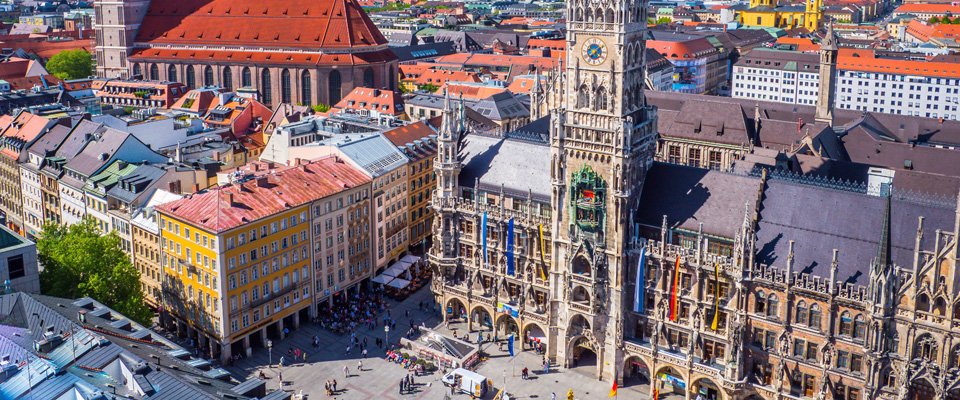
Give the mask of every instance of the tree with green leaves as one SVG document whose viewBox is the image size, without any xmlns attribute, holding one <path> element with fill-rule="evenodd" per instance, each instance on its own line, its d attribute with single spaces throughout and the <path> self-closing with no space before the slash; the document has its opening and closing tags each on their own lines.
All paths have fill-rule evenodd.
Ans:
<svg viewBox="0 0 960 400">
<path fill-rule="evenodd" d="M 153 313 L 144 302 L 140 286 L 140 275 L 130 261 L 129 255 L 122 250 L 120 239 L 115 232 L 102 236 L 96 222 L 88 216 L 82 222 L 72 225 L 47 224 L 43 229 L 36 243 L 38 252 L 38 257 L 43 269 L 40 274 L 42 292 L 47 295 L 72 299 L 84 297 L 90 297 L 142 324 L 149 326 Z"/>
<path fill-rule="evenodd" d="M 928 22 L 931 24 L 936 24 L 940 22 L 940 20 L 937 16 L 933 16 L 929 18 Z"/>
<path fill-rule="evenodd" d="M 94 63 L 91 54 L 85 50 L 80 49 L 74 50 L 65 50 L 58 53 L 48 60 L 46 66 L 46 70 L 61 80 L 85 78 L 93 75 Z"/>
<path fill-rule="evenodd" d="M 328 111 L 332 108 L 331 107 L 330 105 L 324 104 L 320 104 L 314 105 L 310 108 L 316 113 L 323 113 Z"/>
<path fill-rule="evenodd" d="M 418 86 L 418 90 L 427 92 L 432 93 L 434 93 L 439 90 L 439 86 L 433 84 L 427 83 L 426 84 L 422 84 Z"/>
</svg>

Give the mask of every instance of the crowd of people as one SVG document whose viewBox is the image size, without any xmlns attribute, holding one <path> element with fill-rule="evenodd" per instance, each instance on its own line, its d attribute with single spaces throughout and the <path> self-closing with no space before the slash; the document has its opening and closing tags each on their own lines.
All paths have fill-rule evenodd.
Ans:
<svg viewBox="0 0 960 400">
<path fill-rule="evenodd" d="M 320 311 L 318 322 L 321 327 L 339 335 L 356 332 L 357 328 L 363 326 L 373 330 L 378 324 L 377 316 L 386 310 L 386 305 L 381 291 L 376 290 L 372 292 L 350 294 L 347 300 L 335 302 L 331 308 Z"/>
</svg>

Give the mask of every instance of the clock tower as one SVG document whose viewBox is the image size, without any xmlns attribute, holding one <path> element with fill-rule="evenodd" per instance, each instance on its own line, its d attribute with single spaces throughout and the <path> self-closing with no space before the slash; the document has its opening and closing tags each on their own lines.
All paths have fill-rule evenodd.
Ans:
<svg viewBox="0 0 960 400">
<path fill-rule="evenodd" d="M 567 54 L 562 106 L 552 111 L 550 132 L 553 223 L 553 241 L 551 283 L 554 312 L 551 321 L 555 358 L 566 368 L 594 363 L 597 377 L 607 381 L 623 376 L 623 314 L 632 307 L 632 296 L 625 296 L 624 289 L 629 273 L 635 273 L 637 255 L 633 240 L 632 213 L 637 207 L 644 180 L 654 158 L 656 142 L 656 111 L 646 104 L 644 93 L 645 43 L 647 32 L 647 3 L 643 0 L 569 0 L 567 4 Z"/>
</svg>

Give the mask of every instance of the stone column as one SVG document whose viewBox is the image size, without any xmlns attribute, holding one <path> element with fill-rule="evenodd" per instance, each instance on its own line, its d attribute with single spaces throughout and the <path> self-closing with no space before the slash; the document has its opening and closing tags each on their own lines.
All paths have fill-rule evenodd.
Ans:
<svg viewBox="0 0 960 400">
<path fill-rule="evenodd" d="M 278 328 L 279 336 L 280 340 L 283 340 L 285 338 L 284 329 L 284 318 L 279 318 L 276 322 Z"/>
<path fill-rule="evenodd" d="M 300 316 L 299 318 L 300 313 L 299 312 L 295 312 L 293 315 L 293 329 L 299 329 L 300 325 Z"/>
<path fill-rule="evenodd" d="M 220 352 L 220 360 L 222 364 L 228 363 L 232 357 L 232 347 L 230 343 L 226 341 L 219 343 L 221 351 Z M 244 337 L 244 342 L 247 347 L 244 348 L 249 348 L 248 346 L 249 342 L 248 337 Z M 249 356 L 249 354 L 246 355 Z"/>
<path fill-rule="evenodd" d="M 250 343 L 250 334 L 247 335 L 242 338 L 242 345 L 244 353 L 246 357 L 250 357 L 252 355 L 252 351 Z M 227 345 L 228 352 L 230 351 L 228 346 Z"/>
</svg>

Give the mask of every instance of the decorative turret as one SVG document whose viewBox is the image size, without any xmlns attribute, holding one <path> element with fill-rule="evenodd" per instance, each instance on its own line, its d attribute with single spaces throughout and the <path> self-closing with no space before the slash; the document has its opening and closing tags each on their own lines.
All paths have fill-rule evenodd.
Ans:
<svg viewBox="0 0 960 400">
<path fill-rule="evenodd" d="M 458 181 L 462 166 L 460 155 L 460 146 L 465 128 L 463 118 L 464 114 L 462 99 L 459 105 L 460 109 L 455 113 L 448 92 L 445 99 L 441 125 L 438 140 L 437 158 L 434 167 L 437 179 L 437 189 L 434 193 L 434 200 L 432 206 L 436 214 L 436 220 L 434 228 L 434 237 L 440 239 L 435 241 L 441 248 L 437 255 L 444 262 L 455 264 L 457 256 L 457 234 L 456 213 L 453 206 L 455 197 L 459 194 L 459 186 Z"/>
<path fill-rule="evenodd" d="M 815 121 L 833 126 L 834 122 L 833 111 L 835 106 L 836 86 L 836 67 L 838 50 L 837 39 L 832 22 L 827 25 L 827 31 L 821 44 L 820 55 L 820 59 L 818 97 L 816 108 Z"/>
</svg>

